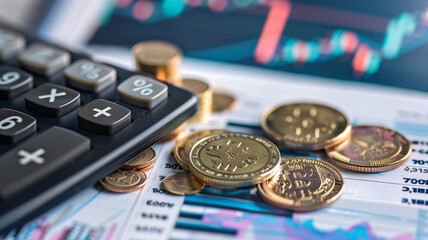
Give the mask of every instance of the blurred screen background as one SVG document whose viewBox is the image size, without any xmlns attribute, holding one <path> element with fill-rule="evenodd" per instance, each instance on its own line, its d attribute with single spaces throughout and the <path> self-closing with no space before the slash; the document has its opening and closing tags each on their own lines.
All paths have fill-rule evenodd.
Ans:
<svg viewBox="0 0 428 240">
<path fill-rule="evenodd" d="M 0 5 L 0 19 L 8 19 L 15 24 L 36 33 L 42 37 L 69 45 L 79 46 L 88 44 L 129 48 L 137 42 L 145 40 L 165 40 L 176 44 L 183 49 L 185 56 L 203 59 L 249 65 L 283 71 L 323 76 L 350 81 L 355 81 L 428 91 L 426 59 L 428 55 L 428 2 L 424 0 L 376 0 L 345 1 L 331 0 L 318 1 L 314 0 L 123 0 L 116 1 L 108 0 L 47 0 L 1 0 Z"/>
</svg>

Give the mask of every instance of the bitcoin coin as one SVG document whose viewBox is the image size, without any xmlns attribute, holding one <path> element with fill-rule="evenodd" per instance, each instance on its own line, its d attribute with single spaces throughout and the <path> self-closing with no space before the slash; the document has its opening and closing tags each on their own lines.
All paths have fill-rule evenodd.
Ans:
<svg viewBox="0 0 428 240">
<path fill-rule="evenodd" d="M 325 150 L 333 163 L 340 167 L 354 171 L 361 172 L 381 172 L 390 170 L 398 167 L 405 163 L 409 157 L 412 151 L 410 143 L 404 136 L 397 132 L 387 128 L 375 126 L 353 126 L 350 139 L 337 146 Z"/>
<path fill-rule="evenodd" d="M 213 97 L 212 95 L 213 101 L 212 111 L 217 112 L 219 112 L 227 110 L 232 108 L 236 105 L 236 101 L 234 97 L 228 94 L 224 93 L 217 92 L 213 92 Z"/>
<path fill-rule="evenodd" d="M 154 149 L 150 147 L 150 148 L 147 149 L 140 153 L 122 166 L 121 169 L 141 169 L 146 168 L 151 165 L 153 165 L 156 158 L 156 153 Z"/>
<path fill-rule="evenodd" d="M 107 176 L 100 181 L 101 186 L 110 191 L 115 192 L 122 193 L 135 191 L 142 188 L 146 184 L 147 180 L 146 176 L 143 172 L 136 170 L 121 170 L 119 169 L 112 173 Z"/>
<path fill-rule="evenodd" d="M 343 191 L 344 187 L 344 180 L 341 174 L 335 167 L 328 163 L 316 159 L 301 157 L 282 157 L 280 169 L 274 177 L 257 185 L 257 189 L 260 196 L 268 203 L 278 207 L 301 212 L 315 210 L 330 205 L 339 198 Z"/>
<path fill-rule="evenodd" d="M 282 105 L 266 112 L 262 119 L 262 127 L 266 134 L 274 140 L 278 145 L 289 148 L 293 148 L 307 150 L 318 150 L 336 145 L 345 140 L 350 134 L 351 127 L 345 115 L 338 111 L 330 107 L 313 103 L 291 103 L 293 104 Z"/>
<path fill-rule="evenodd" d="M 178 173 L 174 173 L 170 174 L 163 179 L 162 183 L 164 188 L 168 191 L 174 194 L 179 195 L 189 195 L 196 194 L 202 190 L 204 188 L 205 184 L 203 183 L 192 174 L 187 172 L 176 172 Z"/>
<path fill-rule="evenodd" d="M 173 151 L 174 155 L 175 158 L 178 164 L 186 171 L 190 171 L 189 168 L 189 157 L 190 151 L 194 144 L 200 140 L 201 139 L 209 135 L 227 132 L 229 132 L 225 130 L 199 130 L 191 133 L 187 135 L 178 141 Z"/>
<path fill-rule="evenodd" d="M 191 172 L 207 185 L 213 185 L 217 187 L 233 188 L 251 186 L 272 177 L 279 168 L 280 160 L 280 154 L 278 148 L 270 141 L 264 138 L 254 135 L 249 134 L 228 132 L 208 136 L 198 141 L 192 148 L 189 155 L 190 159 L 190 163 L 189 167 Z"/>
</svg>

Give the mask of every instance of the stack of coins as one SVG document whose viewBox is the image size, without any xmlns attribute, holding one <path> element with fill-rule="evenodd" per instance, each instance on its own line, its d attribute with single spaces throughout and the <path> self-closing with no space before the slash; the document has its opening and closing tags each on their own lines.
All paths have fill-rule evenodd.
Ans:
<svg viewBox="0 0 428 240">
<path fill-rule="evenodd" d="M 144 187 L 147 182 L 147 178 L 145 174 L 148 170 L 152 169 L 155 163 L 156 153 L 153 148 L 150 147 L 133 158 L 124 164 L 120 169 L 113 172 L 102 179 L 100 181 L 101 186 L 110 191 L 120 193 L 130 192 L 138 190 Z"/>
<path fill-rule="evenodd" d="M 182 86 L 182 79 L 179 71 L 183 55 L 181 50 L 174 44 L 162 41 L 144 41 L 133 46 L 132 50 L 135 60 L 136 70 L 154 75 L 158 79 L 180 87 Z M 164 138 L 162 141 L 170 141 L 175 139 L 184 129 L 186 125 L 181 125 Z"/>
<path fill-rule="evenodd" d="M 181 77 L 179 71 L 182 59 L 182 51 L 176 46 L 170 43 L 161 41 L 145 41 L 137 44 L 133 46 L 132 50 L 135 58 L 136 67 L 137 71 L 145 72 L 153 75 L 160 80 L 170 83 L 177 86 L 181 86 Z"/>
<path fill-rule="evenodd" d="M 212 91 L 207 83 L 203 81 L 195 79 L 183 79 L 183 88 L 193 93 L 197 96 L 198 100 L 198 112 L 188 121 L 192 123 L 201 122 L 207 122 L 210 118 L 210 114 L 211 116 L 213 102 Z"/>
</svg>

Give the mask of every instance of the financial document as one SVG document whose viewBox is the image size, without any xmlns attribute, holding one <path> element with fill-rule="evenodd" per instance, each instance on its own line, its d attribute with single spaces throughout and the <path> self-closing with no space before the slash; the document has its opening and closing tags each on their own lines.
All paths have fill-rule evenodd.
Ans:
<svg viewBox="0 0 428 240">
<path fill-rule="evenodd" d="M 154 145 L 157 155 L 155 166 L 148 174 L 149 181 L 144 188 L 136 192 L 124 194 L 115 194 L 102 189 L 97 185 L 87 189 L 20 229 L 3 236 L 2 239 L 47 239 L 51 240 L 72 239 L 110 240 L 115 239 L 131 240 L 148 239 L 395 239 L 428 239 L 428 137 L 428 93 L 369 84 L 287 73 L 251 67 L 184 58 L 181 71 L 183 77 L 199 78 L 208 82 L 215 91 L 226 92 L 234 96 L 239 104 L 233 109 L 225 112 L 212 114 L 210 121 L 203 124 L 188 124 L 186 132 L 202 129 L 220 129 L 264 135 L 260 125 L 262 113 L 277 104 L 306 101 L 331 105 L 347 115 L 353 125 L 366 124 L 383 126 L 397 130 L 410 140 L 413 151 L 410 158 L 403 166 L 387 172 L 377 173 L 358 173 L 340 169 L 345 179 L 344 193 L 338 201 L 330 206 L 313 212 L 296 213 L 271 207 L 260 199 L 255 188 L 245 188 L 235 191 L 221 191 L 207 186 L 200 194 L 185 197 L 173 195 L 162 188 L 161 182 L 168 174 L 183 171 L 175 161 L 171 153 L 176 141 Z M 127 49 L 99 46 L 91 48 L 106 55 L 98 55 L 98 59 L 112 62 L 133 69 L 131 52 Z M 301 155 L 325 159 L 321 153 L 297 153 L 282 148 L 281 155 Z"/>
</svg>

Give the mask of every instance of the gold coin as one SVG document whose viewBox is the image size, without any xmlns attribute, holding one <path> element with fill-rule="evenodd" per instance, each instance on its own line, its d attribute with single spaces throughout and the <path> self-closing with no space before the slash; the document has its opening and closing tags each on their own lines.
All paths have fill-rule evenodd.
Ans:
<svg viewBox="0 0 428 240">
<path fill-rule="evenodd" d="M 178 47 L 173 44 L 167 42 L 159 41 L 145 41 L 134 45 L 132 50 L 136 61 L 137 70 L 149 73 L 155 76 L 160 80 L 165 81 L 178 75 L 179 67 L 181 63 L 182 57 L 182 51 Z"/>
<path fill-rule="evenodd" d="M 203 81 L 195 79 L 182 79 L 182 88 L 183 88 L 197 95 L 198 101 L 198 111 L 192 118 L 187 121 L 191 123 L 200 122 L 206 122 L 209 120 L 212 110 L 212 92 L 209 85 Z"/>
<path fill-rule="evenodd" d="M 266 134 L 272 138 L 280 145 L 289 148 L 294 148 L 306 150 L 318 150 L 336 145 L 345 140 L 350 134 L 351 127 L 345 115 L 333 108 L 319 104 L 309 103 L 291 103 L 293 104 L 282 105 L 266 112 L 262 119 L 262 127 Z"/>
<path fill-rule="evenodd" d="M 199 130 L 191 133 L 187 135 L 178 141 L 173 151 L 174 155 L 175 158 L 178 164 L 186 171 L 190 171 L 189 168 L 189 157 L 190 151 L 194 144 L 204 137 L 214 134 L 229 132 L 225 130 Z"/>
<path fill-rule="evenodd" d="M 121 170 L 119 169 L 112 173 L 107 176 L 100 181 L 101 186 L 110 191 L 115 192 L 122 193 L 135 191 L 142 188 L 146 184 L 147 180 L 146 176 L 143 172 L 135 170 Z"/>
<path fill-rule="evenodd" d="M 154 162 L 156 158 L 156 154 L 155 150 L 151 147 L 147 149 L 140 153 L 129 161 L 124 164 L 121 168 L 122 169 L 141 169 L 151 165 L 155 163 Z"/>
<path fill-rule="evenodd" d="M 236 101 L 234 97 L 228 94 L 224 93 L 217 92 L 213 92 L 213 97 L 212 95 L 213 101 L 212 110 L 216 112 L 219 112 L 227 110 L 232 108 L 236 105 Z"/>
<path fill-rule="evenodd" d="M 178 173 L 173 173 L 164 178 L 162 182 L 164 188 L 168 191 L 174 194 L 179 195 L 191 195 L 199 193 L 204 187 L 205 185 L 192 174 L 187 172 L 176 172 Z"/>
<path fill-rule="evenodd" d="M 337 146 L 327 149 L 326 148 L 327 154 L 333 163 L 340 167 L 354 171 L 361 172 L 382 172 L 397 168 L 405 163 L 409 157 L 412 151 L 410 142 L 401 134 L 393 130 L 387 128 L 375 126 L 353 126 L 350 139 Z"/>
<path fill-rule="evenodd" d="M 272 177 L 279 168 L 280 160 L 280 154 L 278 148 L 270 141 L 264 138 L 250 134 L 229 132 L 219 134 L 211 135 L 200 140 L 192 147 L 190 154 L 190 163 L 189 167 L 192 173 L 202 181 L 207 184 L 223 187 L 244 187 L 253 185 Z"/>
<path fill-rule="evenodd" d="M 343 192 L 344 188 L 344 180 L 342 175 L 335 167 L 328 163 L 316 159 L 301 157 L 284 157 L 281 161 L 280 171 L 271 179 L 257 185 L 257 189 L 261 197 L 267 202 L 278 207 L 295 211 L 309 211 L 314 210 L 328 206 L 338 199 Z"/>
<path fill-rule="evenodd" d="M 210 88 L 208 84 L 203 81 L 195 79 L 191 79 L 188 78 L 184 79 L 183 80 L 183 88 L 197 95 L 200 95 L 205 93 L 210 90 Z"/>
</svg>

